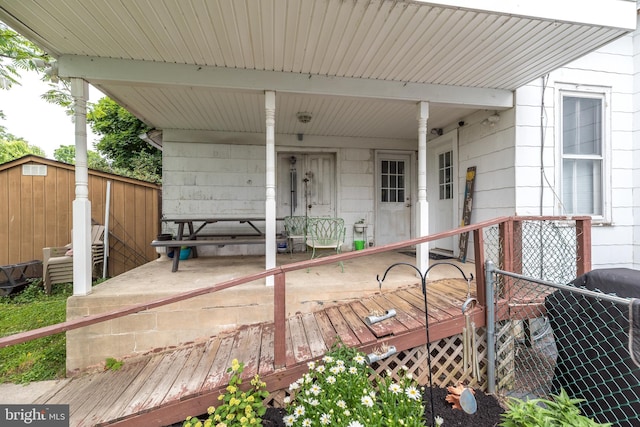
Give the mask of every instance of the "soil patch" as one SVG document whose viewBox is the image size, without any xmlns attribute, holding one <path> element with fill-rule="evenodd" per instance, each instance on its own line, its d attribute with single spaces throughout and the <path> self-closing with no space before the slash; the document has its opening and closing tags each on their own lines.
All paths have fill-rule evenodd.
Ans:
<svg viewBox="0 0 640 427">
<path fill-rule="evenodd" d="M 496 427 L 501 420 L 500 415 L 504 410 L 496 398 L 492 395 L 486 394 L 479 390 L 475 390 L 478 409 L 475 414 L 468 414 L 463 411 L 451 408 L 451 405 L 444 400 L 448 392 L 443 388 L 433 388 L 434 410 L 436 416 L 440 416 L 444 420 L 443 427 L 460 426 L 489 427 Z M 284 427 L 283 416 L 287 414 L 282 408 L 268 408 L 263 418 L 262 427 Z M 431 412 L 430 393 L 427 389 L 423 396 L 427 425 L 431 425 Z M 177 423 L 170 427 L 177 427 L 182 426 L 182 423 Z M 206 416 L 201 416 L 200 419 L 206 418 Z"/>
</svg>

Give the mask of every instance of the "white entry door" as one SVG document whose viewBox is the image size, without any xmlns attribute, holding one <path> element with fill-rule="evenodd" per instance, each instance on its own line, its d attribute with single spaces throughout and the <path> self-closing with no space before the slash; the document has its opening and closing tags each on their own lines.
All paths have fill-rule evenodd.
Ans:
<svg viewBox="0 0 640 427">
<path fill-rule="evenodd" d="M 277 194 L 277 217 L 292 216 L 336 216 L 336 184 L 335 155 L 331 153 L 283 153 L 278 153 Z"/>
<path fill-rule="evenodd" d="M 411 190 L 411 156 L 406 154 L 380 153 L 377 157 L 376 178 L 376 204 L 377 208 L 375 233 L 376 245 L 382 245 L 411 239 L 411 213 L 412 209 Z"/>
<path fill-rule="evenodd" d="M 429 234 L 450 230 L 457 227 L 454 211 L 454 203 L 457 199 L 457 188 L 455 156 L 454 148 L 458 132 L 453 131 L 429 143 L 427 155 L 428 159 L 427 170 L 427 196 L 429 204 Z M 444 255 L 453 255 L 454 243 L 454 237 L 449 237 L 431 242 L 430 247 L 431 251 L 436 253 L 440 252 Z"/>
</svg>

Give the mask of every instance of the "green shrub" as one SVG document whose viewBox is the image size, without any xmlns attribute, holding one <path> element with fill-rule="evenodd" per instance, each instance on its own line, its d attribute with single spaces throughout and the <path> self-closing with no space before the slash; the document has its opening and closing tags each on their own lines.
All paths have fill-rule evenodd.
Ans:
<svg viewBox="0 0 640 427">
<path fill-rule="evenodd" d="M 552 395 L 550 399 L 531 399 L 526 401 L 514 398 L 509 399 L 507 403 L 507 411 L 501 415 L 503 419 L 499 426 L 506 427 L 595 427 L 599 426 L 606 427 L 612 424 L 599 424 L 585 416 L 581 415 L 577 404 L 584 400 L 580 399 L 571 399 L 563 389 L 559 395 Z"/>
</svg>

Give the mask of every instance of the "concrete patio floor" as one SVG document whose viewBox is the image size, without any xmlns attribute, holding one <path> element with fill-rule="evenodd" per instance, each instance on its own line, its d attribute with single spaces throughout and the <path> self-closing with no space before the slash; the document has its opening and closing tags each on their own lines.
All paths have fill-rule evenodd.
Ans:
<svg viewBox="0 0 640 427">
<path fill-rule="evenodd" d="M 273 320 L 273 287 L 266 286 L 263 279 L 232 288 L 68 332 L 67 337 L 67 371 L 72 372 L 103 362 L 106 357 L 120 357 L 140 354 L 160 348 L 171 347 L 205 338 L 239 326 Z M 144 303 L 263 271 L 264 256 L 227 256 L 223 257 L 202 257 L 181 261 L 179 271 L 172 273 L 170 259 L 163 257 L 110 279 L 94 287 L 90 295 L 70 298 L 67 305 L 67 319 L 102 313 L 139 303 Z M 286 273 L 286 316 L 314 311 L 329 305 L 361 298 L 380 292 L 376 276 L 382 277 L 388 267 L 395 263 L 415 264 L 415 257 L 399 252 L 387 252 L 344 261 L 344 273 L 336 263 Z M 420 283 L 415 270 L 407 266 L 397 266 L 391 270 L 382 286 L 382 292 Z M 460 272 L 452 265 L 443 264 L 431 270 L 428 280 L 461 277 Z M 277 266 L 310 259 L 308 253 L 285 254 L 277 255 Z M 452 263 L 458 266 L 468 275 L 476 270 L 474 263 L 460 263 L 453 259 L 431 260 L 431 263 Z"/>
</svg>

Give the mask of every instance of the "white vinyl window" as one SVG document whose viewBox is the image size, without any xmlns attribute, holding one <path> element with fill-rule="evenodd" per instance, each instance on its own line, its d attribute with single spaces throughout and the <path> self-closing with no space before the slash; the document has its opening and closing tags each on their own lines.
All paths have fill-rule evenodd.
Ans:
<svg viewBox="0 0 640 427">
<path fill-rule="evenodd" d="M 606 117 L 607 96 L 606 92 L 590 92 L 560 91 L 560 170 L 561 200 L 562 214 L 573 215 L 590 215 L 597 219 L 603 220 L 607 218 L 607 183 L 605 177 L 607 177 L 607 131 L 608 127 Z"/>
</svg>

